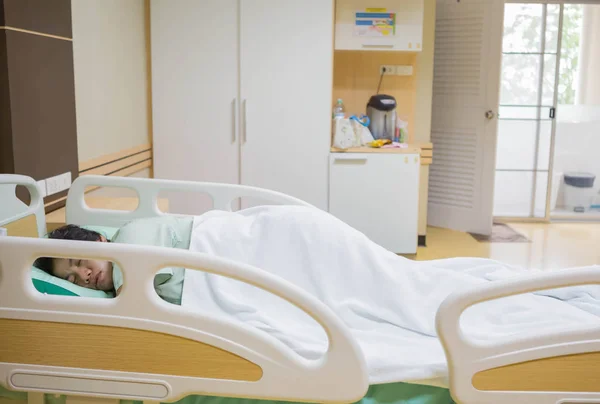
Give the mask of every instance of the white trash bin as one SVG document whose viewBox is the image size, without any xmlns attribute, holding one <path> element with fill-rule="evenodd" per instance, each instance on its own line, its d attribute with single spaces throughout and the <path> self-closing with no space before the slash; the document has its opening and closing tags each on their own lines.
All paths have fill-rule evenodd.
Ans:
<svg viewBox="0 0 600 404">
<path fill-rule="evenodd" d="M 576 212 L 583 212 L 589 210 L 594 201 L 595 196 L 594 187 L 595 175 L 590 173 L 582 172 L 569 172 L 564 174 L 564 199 L 565 205 L 568 210 L 572 210 Z"/>
</svg>

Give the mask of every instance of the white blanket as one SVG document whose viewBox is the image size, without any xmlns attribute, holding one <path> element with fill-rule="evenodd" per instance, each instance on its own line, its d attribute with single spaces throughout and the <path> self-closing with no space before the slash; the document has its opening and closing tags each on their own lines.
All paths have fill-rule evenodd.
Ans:
<svg viewBox="0 0 600 404">
<path fill-rule="evenodd" d="M 367 362 L 371 384 L 401 381 L 447 386 L 447 367 L 444 353 L 435 330 L 435 314 L 442 300 L 457 289 L 525 273 L 492 260 L 470 258 L 417 262 L 396 255 L 371 242 L 367 237 L 327 213 L 311 208 L 283 206 L 253 208 L 235 213 L 214 211 L 195 218 L 190 249 L 244 262 L 282 277 L 308 291 L 329 306 L 348 326 L 359 343 Z M 186 271 L 182 304 L 254 326 L 279 339 L 303 356 L 312 358 L 321 355 L 327 348 L 326 334 L 316 322 L 294 306 L 267 292 L 234 280 L 197 271 Z M 463 327 L 469 337 L 486 341 L 525 332 L 542 332 L 553 327 L 563 328 L 593 323 L 600 324 L 600 287 L 590 286 L 506 298 L 474 306 L 465 312 Z"/>
</svg>

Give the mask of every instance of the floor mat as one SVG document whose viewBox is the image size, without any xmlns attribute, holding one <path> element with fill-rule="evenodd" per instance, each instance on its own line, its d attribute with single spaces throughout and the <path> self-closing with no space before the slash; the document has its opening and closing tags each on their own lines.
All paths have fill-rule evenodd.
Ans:
<svg viewBox="0 0 600 404">
<path fill-rule="evenodd" d="M 531 242 L 528 238 L 521 234 L 516 231 L 512 228 L 506 224 L 500 223 L 494 223 L 492 229 L 491 235 L 485 235 L 470 233 L 469 234 L 479 242 L 504 243 L 511 243 L 515 242 L 520 243 L 527 243 Z"/>
</svg>

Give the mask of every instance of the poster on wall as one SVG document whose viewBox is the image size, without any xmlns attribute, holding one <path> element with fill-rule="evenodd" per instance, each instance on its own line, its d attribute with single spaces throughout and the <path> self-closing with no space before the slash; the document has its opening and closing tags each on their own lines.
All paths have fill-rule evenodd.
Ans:
<svg viewBox="0 0 600 404">
<path fill-rule="evenodd" d="M 395 35 L 395 29 L 396 13 L 389 11 L 385 8 L 366 8 L 366 9 L 355 12 L 354 36 L 370 37 L 389 37 Z"/>
</svg>

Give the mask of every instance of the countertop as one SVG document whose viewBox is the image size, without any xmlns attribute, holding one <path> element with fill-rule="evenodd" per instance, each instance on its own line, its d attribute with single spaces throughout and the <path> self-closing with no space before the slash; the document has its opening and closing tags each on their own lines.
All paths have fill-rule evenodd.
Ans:
<svg viewBox="0 0 600 404">
<path fill-rule="evenodd" d="M 412 154 L 419 153 L 421 157 L 421 165 L 428 165 L 432 163 L 432 143 L 410 143 L 406 148 L 381 148 L 361 147 L 357 147 L 345 149 L 342 149 L 331 147 L 330 152 L 335 153 L 382 153 L 405 154 Z"/>
</svg>

